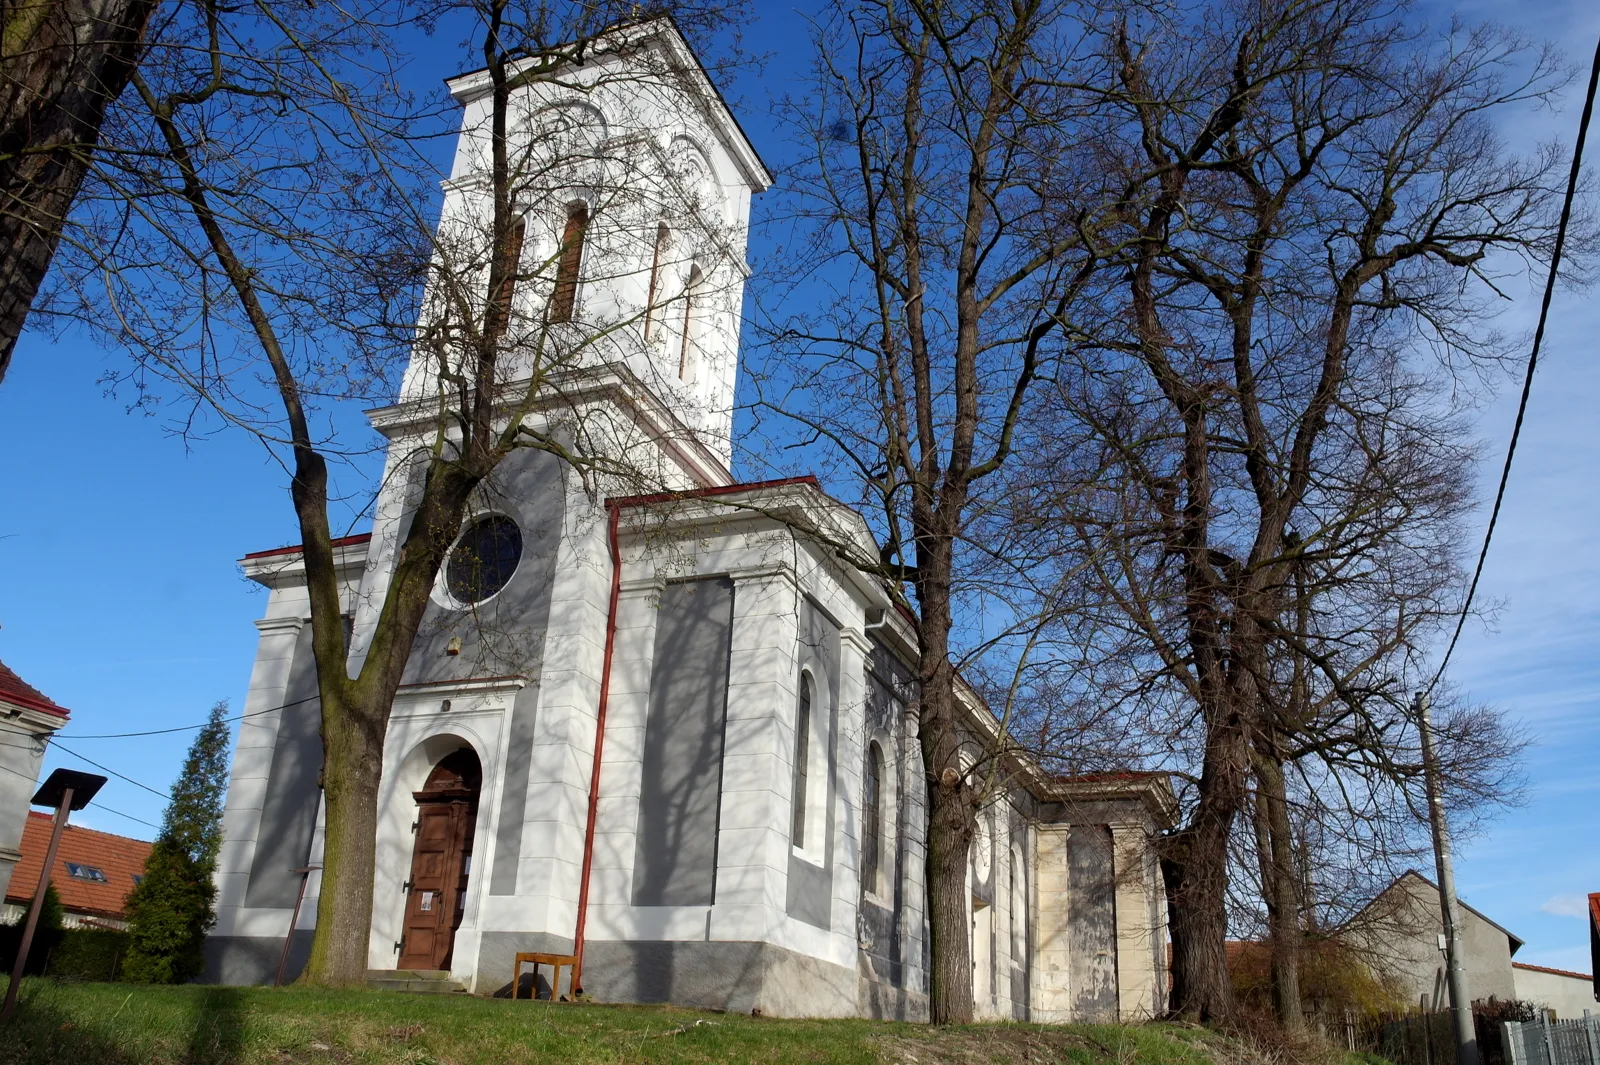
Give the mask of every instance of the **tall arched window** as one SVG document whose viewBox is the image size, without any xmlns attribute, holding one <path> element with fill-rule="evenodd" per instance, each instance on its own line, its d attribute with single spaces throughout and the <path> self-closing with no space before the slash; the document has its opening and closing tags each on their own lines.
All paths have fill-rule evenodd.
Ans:
<svg viewBox="0 0 1600 1065">
<path fill-rule="evenodd" d="M 580 274 L 583 245 L 589 218 L 588 206 L 580 202 L 569 206 L 560 249 L 554 292 L 550 306 L 549 320 L 553 322 L 566 322 L 571 320 L 574 311 Z"/>
<path fill-rule="evenodd" d="M 861 880 L 865 890 L 877 892 L 882 845 L 882 813 L 883 757 L 881 749 L 877 742 L 870 742 L 869 746 L 863 795 L 863 814 Z"/>
<path fill-rule="evenodd" d="M 1009 899 L 1010 925 L 1013 963 L 1021 967 L 1027 967 L 1027 946 L 1026 923 L 1027 909 L 1026 886 L 1021 851 L 1014 845 L 1010 851 L 1009 874 Z"/>
<path fill-rule="evenodd" d="M 694 352 L 696 317 L 700 310 L 698 305 L 701 299 L 702 273 L 697 264 L 691 268 L 684 296 L 684 311 L 683 315 L 679 373 L 680 380 L 691 380 L 693 367 L 691 362 Z"/>
<path fill-rule="evenodd" d="M 812 705 L 811 679 L 809 674 L 802 673 L 795 732 L 796 738 L 793 775 L 791 841 L 795 848 L 804 848 L 807 807 L 807 777 Z"/>
<path fill-rule="evenodd" d="M 671 231 L 665 222 L 658 223 L 648 284 L 644 330 L 644 337 L 646 341 L 652 340 L 660 327 L 660 309 L 657 304 L 661 289 L 660 284 L 666 255 L 671 238 Z"/>
<path fill-rule="evenodd" d="M 509 232 L 500 265 L 498 282 L 494 284 L 486 314 L 485 333 L 490 339 L 502 336 L 506 331 L 510 316 L 525 235 L 525 222 L 518 218 Z"/>
</svg>

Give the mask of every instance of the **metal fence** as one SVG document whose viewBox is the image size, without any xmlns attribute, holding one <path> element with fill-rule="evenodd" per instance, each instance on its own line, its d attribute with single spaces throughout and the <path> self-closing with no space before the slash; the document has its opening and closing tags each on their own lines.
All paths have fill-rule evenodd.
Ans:
<svg viewBox="0 0 1600 1065">
<path fill-rule="evenodd" d="M 1582 1019 L 1551 1021 L 1547 1016 L 1539 1021 L 1525 1022 L 1503 1021 L 1503 1043 L 1506 1049 L 1506 1065 L 1600 1065 L 1600 1025 L 1592 1013 L 1586 1010 Z"/>
</svg>

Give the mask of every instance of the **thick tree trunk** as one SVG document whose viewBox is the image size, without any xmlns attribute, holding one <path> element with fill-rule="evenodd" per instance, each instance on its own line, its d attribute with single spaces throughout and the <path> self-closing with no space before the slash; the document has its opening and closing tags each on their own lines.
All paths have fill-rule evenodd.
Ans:
<svg viewBox="0 0 1600 1065">
<path fill-rule="evenodd" d="M 153 0 L 28 0 L 3 7 L 3 44 L 0 48 L 0 382 L 4 379 L 14 348 L 58 245 L 65 218 L 86 173 L 107 107 L 122 93 L 139 58 L 144 28 L 155 6 Z"/>
<path fill-rule="evenodd" d="M 973 1016 L 971 953 L 971 901 L 968 893 L 967 870 L 975 823 L 974 792 L 963 771 L 955 691 L 955 671 L 949 657 L 950 607 L 953 537 L 931 530 L 918 539 L 919 646 L 919 741 L 928 784 L 927 848 L 925 861 L 931 941 L 930 1020 L 936 1024 L 969 1023 Z M 920 513 L 922 530 L 936 526 L 934 513 Z"/>
<path fill-rule="evenodd" d="M 931 938 L 930 1020 L 936 1024 L 970 1023 L 974 1006 L 970 936 L 972 912 L 967 883 L 967 870 L 973 827 L 972 809 L 961 784 L 935 783 L 930 789 L 926 867 Z"/>
<path fill-rule="evenodd" d="M 1237 726 L 1208 726 L 1209 739 L 1198 805 L 1189 825 L 1167 838 L 1163 865 L 1168 877 L 1169 916 L 1173 955 L 1173 995 L 1171 1013 L 1201 1023 L 1227 1023 L 1233 1016 L 1234 1002 L 1226 956 L 1229 841 L 1235 816 L 1242 805 L 1248 754 L 1245 737 Z"/>
<path fill-rule="evenodd" d="M 387 710 L 387 701 L 381 711 L 365 706 L 324 707 L 324 721 L 343 720 L 342 727 L 324 728 L 325 754 L 323 776 L 325 823 L 322 884 L 311 956 L 302 981 L 325 986 L 359 986 L 365 979 L 371 930 L 377 811 Z"/>
<path fill-rule="evenodd" d="M 1282 765 L 1266 755 L 1258 755 L 1256 769 L 1258 786 L 1255 810 L 1257 846 L 1263 881 L 1263 896 L 1267 911 L 1273 1009 L 1281 1025 L 1292 1033 L 1304 1029 L 1300 983 L 1302 935 L 1299 920 L 1299 895 L 1287 807 L 1286 788 Z"/>
</svg>

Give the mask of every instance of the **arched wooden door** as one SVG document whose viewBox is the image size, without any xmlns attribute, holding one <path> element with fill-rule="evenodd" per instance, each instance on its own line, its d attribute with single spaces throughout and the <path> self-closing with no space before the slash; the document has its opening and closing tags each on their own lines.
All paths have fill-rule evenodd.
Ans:
<svg viewBox="0 0 1600 1065">
<path fill-rule="evenodd" d="M 464 747 L 441 760 L 430 773 L 423 789 L 413 794 L 418 806 L 399 967 L 403 969 L 443 970 L 449 968 L 455 935 L 464 911 L 481 780 L 481 765 L 474 751 Z"/>
</svg>

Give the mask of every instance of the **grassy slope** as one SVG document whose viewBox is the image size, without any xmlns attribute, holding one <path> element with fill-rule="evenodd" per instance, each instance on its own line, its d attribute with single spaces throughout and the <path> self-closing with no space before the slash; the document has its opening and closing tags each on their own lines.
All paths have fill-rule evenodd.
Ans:
<svg viewBox="0 0 1600 1065">
<path fill-rule="evenodd" d="M 67 984 L 29 980 L 15 1022 L 0 1029 L 0 1065 L 79 1065 L 146 1065 L 498 1065 L 502 1063 L 725 1062 L 956 1065 L 1062 1062 L 1074 1065 L 1209 1065 L 1230 1055 L 1207 1053 L 1208 1035 L 1162 1024 L 1141 1027 L 993 1025 L 938 1031 L 923 1026 L 859 1021 L 790 1021 L 658 1007 L 575 1005 L 370 992 Z"/>
</svg>

